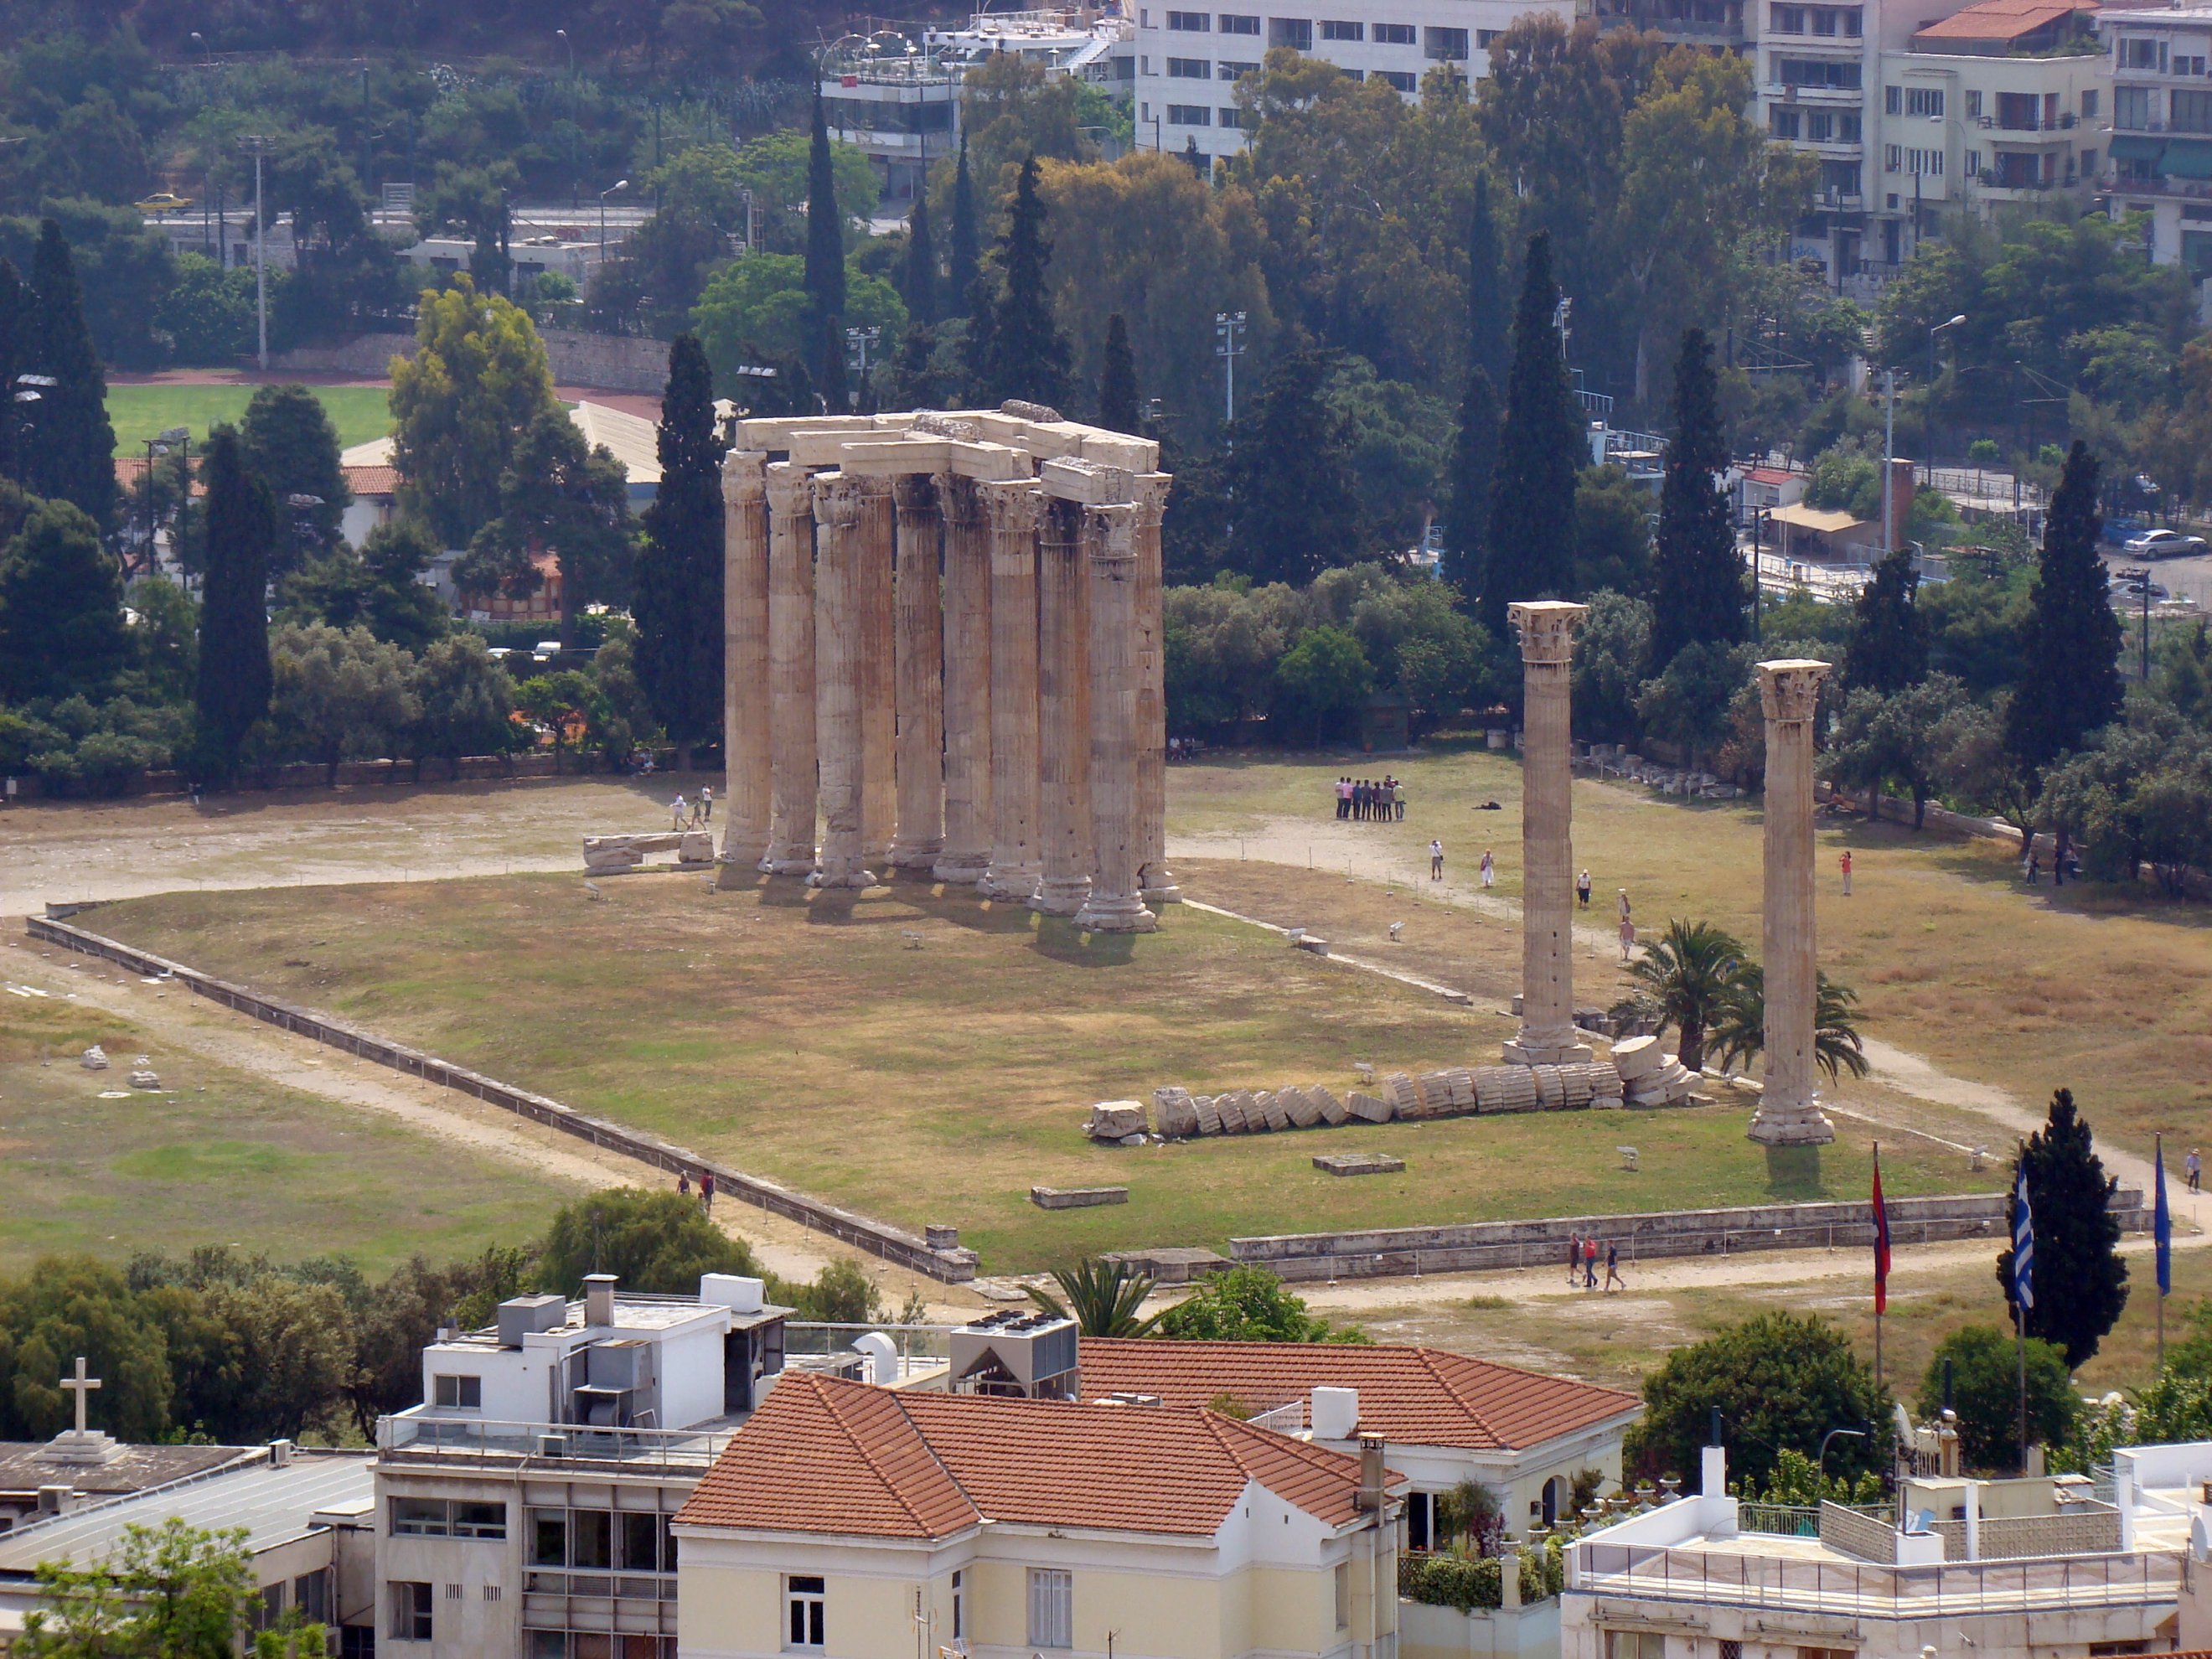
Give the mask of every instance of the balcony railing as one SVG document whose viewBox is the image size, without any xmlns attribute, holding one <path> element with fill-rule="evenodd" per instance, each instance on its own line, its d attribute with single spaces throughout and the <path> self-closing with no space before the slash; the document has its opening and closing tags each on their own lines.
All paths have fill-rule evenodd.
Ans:
<svg viewBox="0 0 2212 1659">
<path fill-rule="evenodd" d="M 2212 181 L 2160 176 L 2154 178 L 2123 178 L 2113 173 L 2106 173 L 2100 182 L 2100 189 L 2124 195 L 2155 195 L 2197 199 L 2212 199 Z"/>
<path fill-rule="evenodd" d="M 631 1571 L 532 1569 L 526 1573 L 525 1589 L 529 1594 L 672 1602 L 678 1599 L 678 1579 L 675 1574 L 641 1574 Z"/>
<path fill-rule="evenodd" d="M 2080 118 L 2070 112 L 2046 120 L 2039 115 L 2031 115 L 2024 120 L 2006 118 L 2000 115 L 1985 114 L 1977 118 L 1981 130 L 2010 133 L 2058 132 L 2075 130 L 2080 124 Z"/>
<path fill-rule="evenodd" d="M 1936 1619 L 1966 1614 L 2161 1605 L 2178 1601 L 2184 1564 L 2178 1552 L 1908 1566 L 1835 1563 L 1681 1548 L 1583 1543 L 1571 1549 L 1571 1587 L 1585 1592 L 1650 1601 L 1715 1603 L 1795 1612 L 1905 1620 Z"/>
<path fill-rule="evenodd" d="M 400 1414 L 382 1418 L 378 1424 L 378 1456 L 386 1461 L 423 1461 L 436 1463 L 646 1468 L 706 1470 L 730 1440 L 728 1432 L 599 1427 L 488 1420 L 461 1420 Z"/>
</svg>

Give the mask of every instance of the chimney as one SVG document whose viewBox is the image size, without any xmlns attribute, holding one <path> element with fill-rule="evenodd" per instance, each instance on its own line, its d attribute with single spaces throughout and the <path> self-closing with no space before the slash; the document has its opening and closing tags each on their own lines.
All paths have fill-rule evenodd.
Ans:
<svg viewBox="0 0 2212 1659">
<path fill-rule="evenodd" d="M 1915 462 L 1904 459 L 1893 459 L 1889 462 L 1891 478 L 1887 496 L 1890 518 L 1883 526 L 1883 552 L 1893 551 L 1905 544 L 1917 487 Z"/>
<path fill-rule="evenodd" d="M 1359 1482 L 1354 1505 L 1360 1511 L 1379 1513 L 1383 1510 L 1387 1497 L 1383 1440 L 1376 1437 L 1363 1437 L 1359 1443 Z"/>
<path fill-rule="evenodd" d="M 1948 1406 L 1942 1411 L 1937 1435 L 1938 1445 L 1938 1473 L 1942 1478 L 1957 1478 L 1960 1474 L 1960 1441 L 1955 1412 Z"/>
<path fill-rule="evenodd" d="M 617 1280 L 616 1275 L 605 1273 L 586 1274 L 583 1279 L 585 1310 L 585 1322 L 587 1327 L 611 1327 L 614 1322 L 615 1289 Z"/>
<path fill-rule="evenodd" d="M 1724 1447 L 1716 1444 L 1703 1447 L 1700 1490 L 1704 1496 L 1726 1497 L 1726 1458 Z"/>
<path fill-rule="evenodd" d="M 1339 1441 L 1352 1439 L 1357 1434 L 1359 1412 L 1358 1395 L 1356 1389 L 1321 1385 L 1312 1390 L 1310 1419 L 1313 1437 L 1317 1440 Z"/>
</svg>

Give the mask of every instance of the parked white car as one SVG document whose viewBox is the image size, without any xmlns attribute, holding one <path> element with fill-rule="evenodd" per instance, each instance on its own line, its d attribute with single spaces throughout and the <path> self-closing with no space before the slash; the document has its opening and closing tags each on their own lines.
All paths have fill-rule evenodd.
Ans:
<svg viewBox="0 0 2212 1659">
<path fill-rule="evenodd" d="M 2132 556 L 2147 559 L 2202 556 L 2208 553 L 2208 546 L 2204 538 L 2166 529 L 2157 529 L 2131 538 L 2125 543 L 2125 550 Z"/>
</svg>

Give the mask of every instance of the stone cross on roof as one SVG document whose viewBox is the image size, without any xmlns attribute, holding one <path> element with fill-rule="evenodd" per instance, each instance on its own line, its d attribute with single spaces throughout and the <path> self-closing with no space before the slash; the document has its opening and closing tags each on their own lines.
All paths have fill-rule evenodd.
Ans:
<svg viewBox="0 0 2212 1659">
<path fill-rule="evenodd" d="M 89 1392 L 102 1386 L 100 1380 L 88 1377 L 86 1357 L 79 1356 L 76 1358 L 74 1377 L 64 1377 L 59 1383 L 60 1388 L 72 1391 L 75 1396 L 75 1432 L 80 1437 L 88 1433 L 87 1415 Z"/>
</svg>

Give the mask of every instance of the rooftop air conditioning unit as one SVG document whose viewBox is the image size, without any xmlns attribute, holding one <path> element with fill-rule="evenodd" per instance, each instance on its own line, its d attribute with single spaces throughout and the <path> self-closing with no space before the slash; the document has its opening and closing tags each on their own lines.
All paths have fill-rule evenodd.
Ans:
<svg viewBox="0 0 2212 1659">
<path fill-rule="evenodd" d="M 537 1437 L 537 1455 L 547 1458 L 562 1458 L 567 1455 L 568 1438 L 565 1434 L 541 1433 Z"/>
</svg>

